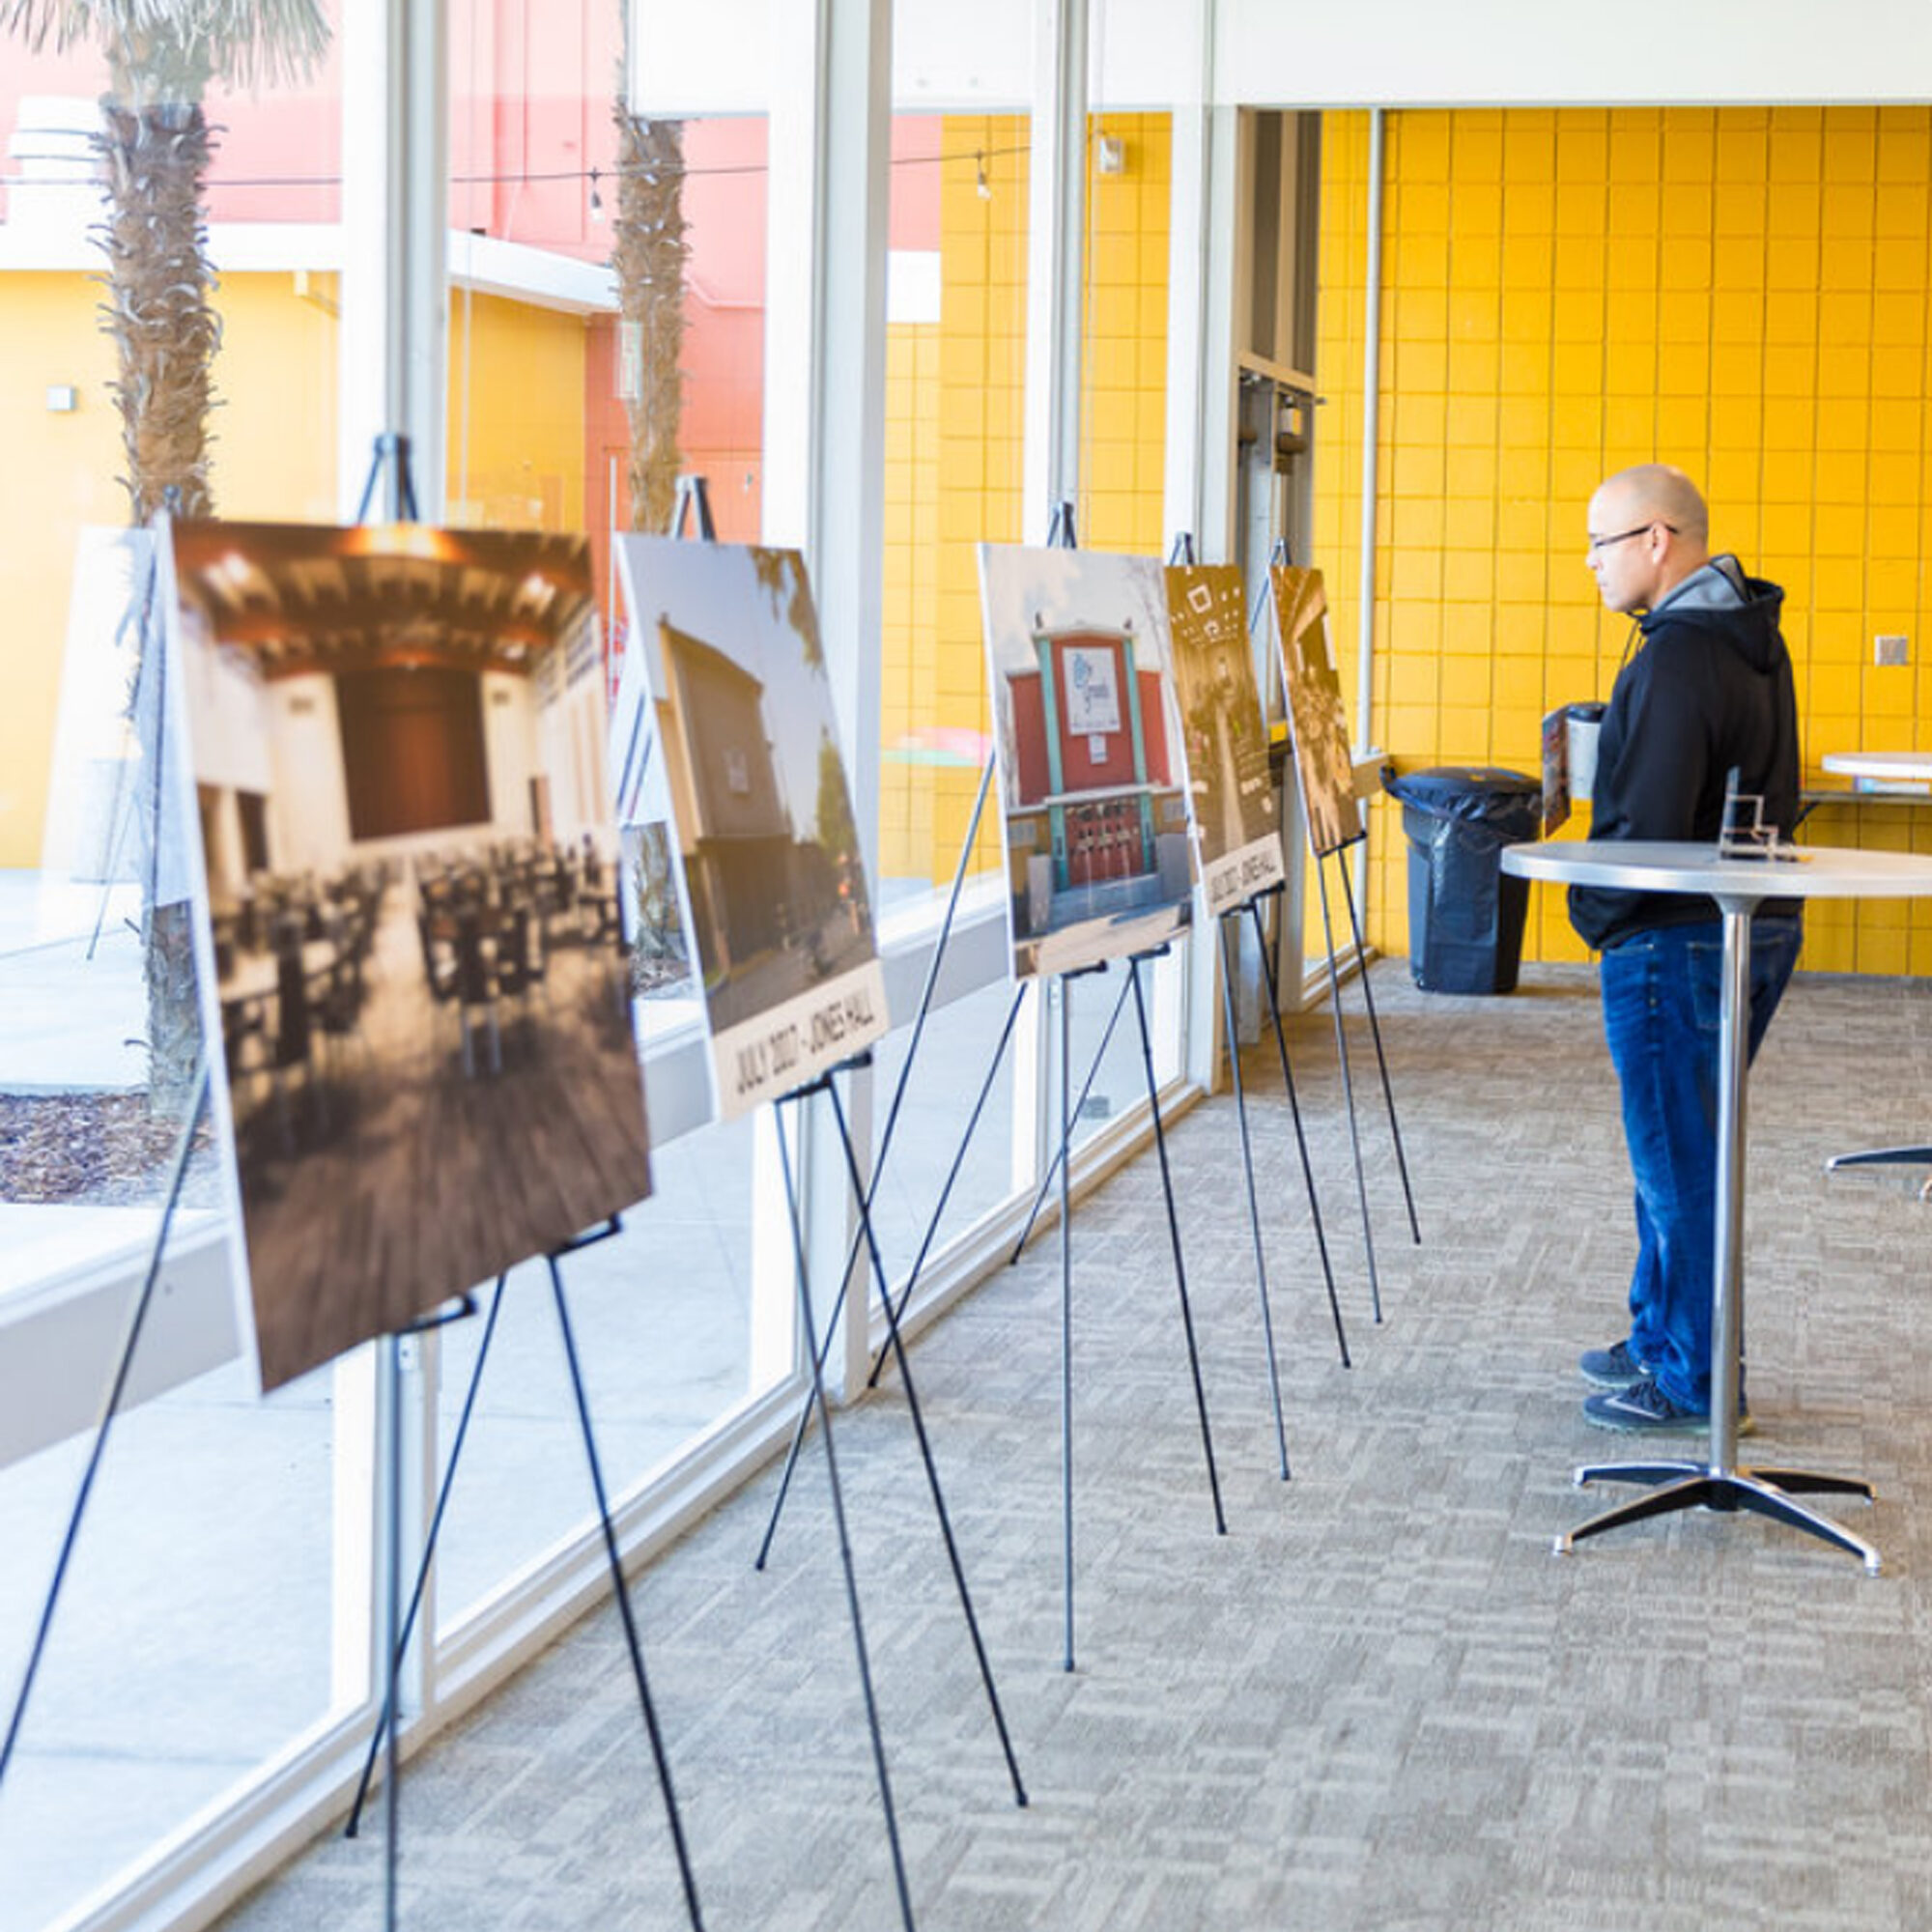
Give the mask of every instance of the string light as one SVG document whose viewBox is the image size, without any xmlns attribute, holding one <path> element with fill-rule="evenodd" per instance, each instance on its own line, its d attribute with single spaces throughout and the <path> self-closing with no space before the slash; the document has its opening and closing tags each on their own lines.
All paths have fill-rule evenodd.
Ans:
<svg viewBox="0 0 1932 1932">
<path fill-rule="evenodd" d="M 598 185 L 600 175 L 599 170 L 593 167 L 589 174 L 589 191 L 588 212 L 592 221 L 601 222 L 604 217 L 604 208 Z"/>
<path fill-rule="evenodd" d="M 498 174 L 486 173 L 452 175 L 447 180 L 450 186 L 529 185 L 561 182 L 588 183 L 594 200 L 603 172 L 646 174 L 647 168 L 606 170 L 597 169 L 522 170 Z M 211 174 L 206 185 L 211 191 L 249 188 L 335 189 L 344 185 L 342 175 L 245 177 Z M 99 172 L 36 176 L 0 172 L 0 187 L 23 188 L 101 186 Z M 685 180 L 762 177 L 770 171 L 766 162 L 707 166 L 687 166 L 678 171 Z M 993 198 L 985 165 L 990 157 L 1028 153 L 1024 144 L 975 151 L 976 187 L 982 198 Z M 962 153 L 890 156 L 889 165 L 895 169 L 952 164 L 968 158 Z M 44 156 L 22 153 L 10 157 L 16 161 L 66 161 L 70 156 Z"/>
</svg>

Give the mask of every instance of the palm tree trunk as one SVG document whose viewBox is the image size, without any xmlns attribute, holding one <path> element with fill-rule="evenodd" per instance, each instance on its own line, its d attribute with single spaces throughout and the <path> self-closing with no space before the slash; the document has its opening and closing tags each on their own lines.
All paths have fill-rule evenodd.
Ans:
<svg viewBox="0 0 1932 1932">
<path fill-rule="evenodd" d="M 99 236 L 109 263 L 104 325 L 117 345 L 119 371 L 113 389 L 120 410 L 133 519 L 141 523 L 164 505 L 190 519 L 213 514 L 208 480 L 208 415 L 213 406 L 212 364 L 220 340 L 220 323 L 208 299 L 215 279 L 205 253 L 201 201 L 212 143 L 200 105 L 167 104 L 130 111 L 107 102 L 97 144 L 107 174 L 107 216 Z"/>
<path fill-rule="evenodd" d="M 214 512 L 208 478 L 207 418 L 213 406 L 212 359 L 219 344 L 220 324 L 208 299 L 215 279 L 206 257 L 201 193 L 212 149 L 207 123 L 199 105 L 176 104 L 130 110 L 107 102 L 96 143 L 106 173 L 106 215 L 99 238 L 109 262 L 103 325 L 116 342 L 118 370 L 113 389 L 121 415 L 132 519 L 142 524 L 162 507 L 188 519 Z M 173 1119 L 190 1105 L 201 1042 L 189 904 L 150 904 L 145 906 L 149 1105 L 155 1115 Z M 151 784 L 163 782 L 160 707 L 154 708 L 154 741 L 141 746 Z M 145 648 L 157 648 L 160 638 L 151 632 Z"/>
<path fill-rule="evenodd" d="M 627 353 L 635 346 L 639 379 L 629 404 L 631 441 L 628 476 L 633 529 L 662 531 L 668 527 L 681 463 L 679 445 L 682 401 L 680 364 L 684 326 L 684 267 L 689 254 L 681 200 L 684 171 L 681 124 L 630 115 L 620 100 L 614 114 L 619 135 L 619 179 L 612 256 Z"/>
</svg>

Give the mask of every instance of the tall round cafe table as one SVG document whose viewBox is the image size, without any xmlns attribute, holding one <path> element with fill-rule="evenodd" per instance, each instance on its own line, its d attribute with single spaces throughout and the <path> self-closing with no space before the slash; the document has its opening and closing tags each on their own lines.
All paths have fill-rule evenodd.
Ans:
<svg viewBox="0 0 1932 1932">
<path fill-rule="evenodd" d="M 1923 785 L 1932 781 L 1932 753 L 1921 752 L 1881 753 L 1857 752 L 1826 753 L 1821 760 L 1822 769 L 1831 774 L 1884 783 Z"/>
<path fill-rule="evenodd" d="M 1720 910 L 1723 939 L 1719 1046 L 1719 1101 L 1710 1438 L 1706 1462 L 1656 1460 L 1581 1466 L 1575 1474 L 1579 1487 L 1597 1479 L 1645 1484 L 1649 1492 L 1592 1518 L 1556 1540 L 1556 1550 L 1623 1524 L 1696 1507 L 1719 1511 L 1748 1510 L 1810 1533 L 1861 1558 L 1869 1574 L 1881 1568 L 1877 1549 L 1796 1497 L 1812 1492 L 1873 1497 L 1871 1486 L 1861 1480 L 1786 1468 L 1740 1467 L 1736 1462 L 1742 1330 L 1749 942 L 1752 914 L 1766 898 L 1932 897 L 1932 856 L 1844 848 L 1785 846 L 1776 857 L 1724 857 L 1712 843 L 1586 840 L 1508 846 L 1501 855 L 1502 869 L 1514 875 L 1553 883 L 1710 896 Z"/>
</svg>

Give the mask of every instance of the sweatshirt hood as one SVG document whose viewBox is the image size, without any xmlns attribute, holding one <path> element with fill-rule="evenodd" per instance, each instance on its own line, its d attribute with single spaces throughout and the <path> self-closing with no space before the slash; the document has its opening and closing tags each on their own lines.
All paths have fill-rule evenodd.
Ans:
<svg viewBox="0 0 1932 1932">
<path fill-rule="evenodd" d="M 1735 556 L 1727 554 L 1712 559 L 1674 587 L 1655 607 L 1639 615 L 1637 622 L 1646 640 L 1665 626 L 1683 625 L 1712 632 L 1724 638 L 1754 669 L 1767 673 L 1787 654 L 1778 628 L 1784 592 L 1778 585 L 1747 576 Z"/>
</svg>

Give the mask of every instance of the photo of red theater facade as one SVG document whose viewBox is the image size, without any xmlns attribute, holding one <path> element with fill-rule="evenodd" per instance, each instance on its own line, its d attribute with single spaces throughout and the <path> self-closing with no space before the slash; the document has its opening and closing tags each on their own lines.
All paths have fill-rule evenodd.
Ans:
<svg viewBox="0 0 1932 1932">
<path fill-rule="evenodd" d="M 1035 632 L 1038 669 L 1013 672 L 1009 679 L 1016 770 L 1014 808 L 1009 814 L 1018 934 L 1037 934 L 1061 928 L 1072 920 L 1123 912 L 1173 894 L 1174 880 L 1163 881 L 1163 862 L 1185 893 L 1186 805 L 1174 764 L 1159 671 L 1137 664 L 1134 631 L 1087 627 Z M 1038 903 L 1042 882 L 1051 885 L 1048 903 Z"/>
</svg>

